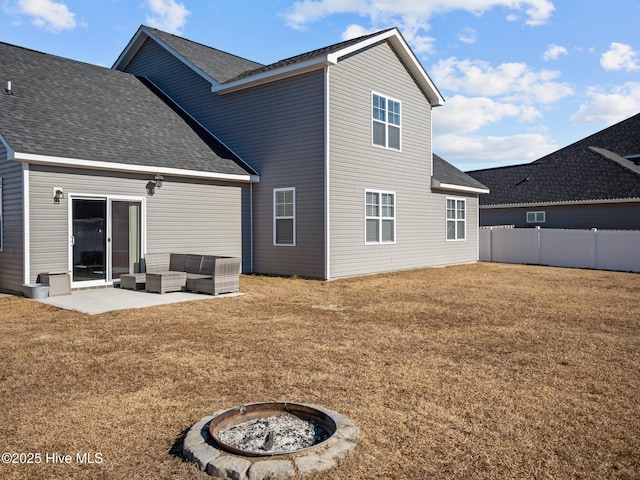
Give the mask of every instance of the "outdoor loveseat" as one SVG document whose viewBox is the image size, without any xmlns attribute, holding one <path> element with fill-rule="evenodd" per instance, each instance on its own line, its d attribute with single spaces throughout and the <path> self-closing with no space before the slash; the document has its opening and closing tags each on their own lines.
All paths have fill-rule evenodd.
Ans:
<svg viewBox="0 0 640 480">
<path fill-rule="evenodd" d="M 150 292 L 163 294 L 169 292 L 186 290 L 198 293 L 208 293 L 214 295 L 222 293 L 237 292 L 239 287 L 240 258 L 234 257 L 172 253 L 147 253 L 144 259 L 145 272 L 121 275 L 121 288 L 134 290 L 143 288 Z"/>
</svg>

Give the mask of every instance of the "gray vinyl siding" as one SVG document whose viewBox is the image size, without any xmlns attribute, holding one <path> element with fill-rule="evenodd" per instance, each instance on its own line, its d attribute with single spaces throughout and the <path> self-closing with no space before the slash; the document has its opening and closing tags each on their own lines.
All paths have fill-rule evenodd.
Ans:
<svg viewBox="0 0 640 480">
<path fill-rule="evenodd" d="M 2 195 L 3 230 L 3 248 L 0 252 L 0 291 L 18 293 L 22 291 L 24 260 L 23 235 L 23 198 L 22 175 L 22 165 L 18 162 L 7 159 L 6 147 L 0 142 L 0 176 L 3 182 Z"/>
<path fill-rule="evenodd" d="M 543 206 L 508 208 L 488 208 L 480 210 L 480 225 L 484 226 L 503 225 L 513 225 L 517 227 L 528 227 L 539 226 L 547 228 L 592 229 L 590 228 L 607 229 L 640 230 L 640 202 L 630 202 L 626 203 L 619 203 L 576 205 Z M 545 211 L 545 223 L 526 223 L 526 212 Z"/>
<path fill-rule="evenodd" d="M 437 265 L 477 261 L 477 229 L 472 228 L 473 222 L 477 227 L 477 200 L 473 197 L 467 199 L 468 224 L 466 241 L 446 242 L 446 195 L 432 193 L 430 188 L 431 170 L 431 106 L 390 46 L 383 43 L 345 59 L 330 69 L 330 268 L 332 278 Z M 396 244 L 365 245 L 364 222 L 364 192 L 368 189 L 396 192 Z M 402 151 L 398 152 L 372 146 L 371 131 L 371 99 L 372 91 L 401 101 Z"/>
<path fill-rule="evenodd" d="M 260 174 L 260 182 L 253 185 L 253 225 L 243 225 L 244 232 L 253 232 L 253 268 L 254 272 L 324 278 L 324 75 L 322 71 L 310 73 L 226 95 L 212 94 L 208 83 L 182 63 L 151 41 L 147 41 L 127 67 L 126 71 L 148 77 Z M 296 246 L 273 246 L 273 188 L 296 187 Z"/>
<path fill-rule="evenodd" d="M 68 252 L 69 240 L 68 221 L 70 197 L 74 195 L 114 195 L 139 199 L 144 198 L 146 203 L 147 252 L 174 252 L 237 256 L 242 256 L 241 208 L 242 194 L 240 186 L 197 179 L 192 180 L 165 176 L 162 188 L 156 189 L 155 195 L 147 196 L 145 186 L 149 179 L 148 175 L 124 174 L 32 165 L 30 171 L 30 277 L 33 282 L 39 273 L 68 271 Z M 61 187 L 66 194 L 59 204 L 53 204 L 52 186 Z"/>
</svg>

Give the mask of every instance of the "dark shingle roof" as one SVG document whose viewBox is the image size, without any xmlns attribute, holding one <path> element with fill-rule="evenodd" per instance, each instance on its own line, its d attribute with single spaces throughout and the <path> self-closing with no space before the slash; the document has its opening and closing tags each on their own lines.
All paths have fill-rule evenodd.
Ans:
<svg viewBox="0 0 640 480">
<path fill-rule="evenodd" d="M 458 169 L 437 155 L 433 153 L 433 177 L 441 183 L 466 187 L 481 189 L 487 189 L 487 187 L 479 181 Z"/>
<path fill-rule="evenodd" d="M 86 160 L 182 169 L 217 173 L 247 175 L 252 172 L 232 153 L 206 132 L 191 123 L 171 102 L 134 75 L 54 56 L 0 42 L 0 83 L 12 82 L 13 96 L 0 91 L 0 133 L 15 152 Z"/>
<path fill-rule="evenodd" d="M 216 49 L 160 30 L 149 27 L 144 27 L 181 56 L 189 61 L 195 66 L 210 77 L 222 84 L 231 80 L 245 72 L 253 70 L 264 66 L 263 65 Z"/>
<path fill-rule="evenodd" d="M 266 72 L 293 65 L 325 56 L 366 40 L 372 37 L 377 36 L 388 31 L 393 30 L 392 28 L 384 30 L 338 43 L 284 59 L 268 65 L 264 65 L 251 70 L 245 71 L 228 81 L 233 81 Z"/>
<path fill-rule="evenodd" d="M 623 161 L 616 161 L 614 158 L 640 154 L 640 113 L 632 117 L 528 164 L 472 171 L 466 173 L 488 186 L 492 193 L 481 197 L 481 205 L 529 204 L 552 202 L 572 202 L 615 199 L 640 198 L 640 175 Z"/>
</svg>

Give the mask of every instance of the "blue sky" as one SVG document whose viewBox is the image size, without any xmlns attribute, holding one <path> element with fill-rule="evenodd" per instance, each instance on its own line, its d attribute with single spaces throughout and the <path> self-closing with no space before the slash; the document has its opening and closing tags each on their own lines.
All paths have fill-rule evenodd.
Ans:
<svg viewBox="0 0 640 480">
<path fill-rule="evenodd" d="M 265 64 L 383 28 L 398 27 L 446 99 L 445 105 L 433 111 L 434 152 L 464 170 L 529 162 L 640 112 L 640 36 L 637 29 L 640 16 L 640 0 L 389 0 L 48 0 L 0 0 L 0 41 L 74 59 L 110 67 L 141 24 L 149 25 L 190 39 Z"/>
</svg>

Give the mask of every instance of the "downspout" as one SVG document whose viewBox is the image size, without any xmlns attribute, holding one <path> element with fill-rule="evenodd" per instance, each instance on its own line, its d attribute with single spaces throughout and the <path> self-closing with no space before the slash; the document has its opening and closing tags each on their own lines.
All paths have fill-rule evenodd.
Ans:
<svg viewBox="0 0 640 480">
<path fill-rule="evenodd" d="M 30 217 L 29 213 L 30 205 L 29 193 L 30 189 L 29 184 L 29 164 L 23 161 L 22 166 L 22 177 L 23 199 L 23 283 L 27 284 L 31 283 L 30 278 Z"/>
<path fill-rule="evenodd" d="M 254 246 L 253 223 L 253 180 L 250 183 L 250 273 L 254 273 L 254 262 L 253 258 L 254 252 Z"/>
<path fill-rule="evenodd" d="M 330 148 L 329 108 L 329 66 L 325 66 L 325 81 L 324 89 L 325 107 L 324 132 L 325 142 L 324 146 L 325 150 L 324 161 L 324 209 L 325 213 L 324 217 L 325 226 L 324 233 L 324 242 L 325 246 L 324 250 L 325 264 L 325 280 L 331 279 L 330 264 L 330 192 L 329 186 L 330 178 L 329 172 Z"/>
</svg>

